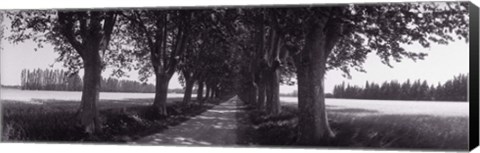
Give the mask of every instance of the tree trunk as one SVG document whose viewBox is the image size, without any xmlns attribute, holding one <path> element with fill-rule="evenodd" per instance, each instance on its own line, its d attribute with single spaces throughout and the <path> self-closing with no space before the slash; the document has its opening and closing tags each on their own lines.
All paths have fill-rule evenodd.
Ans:
<svg viewBox="0 0 480 153">
<path fill-rule="evenodd" d="M 298 142 L 305 145 L 325 143 L 331 138 L 335 136 L 328 123 L 325 103 L 324 88 L 324 79 L 326 64 L 326 53 L 325 49 L 326 41 L 326 37 L 319 25 L 313 27 L 311 32 L 307 35 L 306 40 L 305 48 L 296 59 L 298 84 L 298 104 L 299 112 L 298 135 Z"/>
<path fill-rule="evenodd" d="M 210 93 L 209 97 L 213 99 L 214 98 L 216 97 L 214 96 L 216 91 L 215 92 L 215 88 L 213 87 L 210 88 Z"/>
<path fill-rule="evenodd" d="M 270 74 L 267 75 L 268 82 L 267 85 L 266 96 L 267 94 L 266 110 L 268 114 L 276 114 L 280 113 L 280 109 L 279 90 L 279 74 L 278 69 L 277 69 L 266 72 Z"/>
<path fill-rule="evenodd" d="M 202 101 L 203 99 L 203 93 L 204 83 L 202 81 L 198 81 L 197 97 L 197 101 Z"/>
<path fill-rule="evenodd" d="M 213 97 L 216 98 L 218 98 L 218 88 L 215 88 L 213 93 Z"/>
<path fill-rule="evenodd" d="M 99 101 L 99 94 L 101 83 L 100 85 L 101 77 L 101 69 L 102 71 L 100 57 L 94 57 L 96 55 L 91 55 L 92 57 L 84 60 L 85 61 L 84 66 L 83 90 L 82 91 L 81 104 L 79 112 L 79 115 L 81 123 L 84 126 L 87 133 L 94 133 L 99 132 L 100 128 L 100 124 L 98 118 L 97 102 Z"/>
<path fill-rule="evenodd" d="M 212 96 L 212 97 L 217 98 L 218 98 L 218 90 L 219 89 L 215 88 L 213 93 Z"/>
<path fill-rule="evenodd" d="M 251 97 L 250 96 L 252 106 L 253 106 L 257 105 L 258 91 L 258 87 L 254 80 L 252 78 L 251 85 L 251 89 L 250 93 L 251 91 L 250 95 Z"/>
<path fill-rule="evenodd" d="M 156 86 L 155 96 L 153 106 L 157 111 L 158 115 L 163 116 L 164 116 L 168 115 L 166 108 L 167 97 L 168 91 L 169 81 L 171 77 L 164 74 L 162 74 L 156 73 L 156 83 L 155 88 Z"/>
<path fill-rule="evenodd" d="M 191 80 L 186 80 L 186 88 L 184 94 L 183 103 L 185 103 L 185 104 L 189 102 L 190 102 L 192 94 L 193 87 L 194 83 L 194 79 L 189 79 Z"/>
<path fill-rule="evenodd" d="M 207 83 L 206 85 L 206 90 L 205 99 L 209 99 L 210 97 L 209 98 L 211 90 L 209 85 Z"/>
<path fill-rule="evenodd" d="M 257 109 L 260 110 L 264 110 L 265 108 L 266 92 L 266 84 L 264 79 L 260 79 L 257 84 L 258 86 L 258 92 L 257 105 Z"/>
<path fill-rule="evenodd" d="M 245 92 L 246 96 L 245 94 L 246 103 L 248 103 L 248 104 L 253 106 L 256 105 L 257 101 L 257 87 L 256 83 L 252 80 L 250 78 L 250 81 L 249 79 L 247 83 L 246 81 L 246 87 L 245 91 L 246 93 Z"/>
</svg>

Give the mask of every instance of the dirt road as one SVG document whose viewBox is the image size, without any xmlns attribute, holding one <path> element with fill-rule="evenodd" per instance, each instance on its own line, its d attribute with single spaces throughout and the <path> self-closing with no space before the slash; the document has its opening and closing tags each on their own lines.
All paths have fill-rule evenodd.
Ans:
<svg viewBox="0 0 480 153">
<path fill-rule="evenodd" d="M 239 137 L 245 133 L 248 123 L 248 119 L 245 111 L 245 107 L 236 95 L 227 101 L 218 105 L 211 109 L 177 126 L 172 127 L 162 132 L 141 138 L 131 143 L 132 144 L 143 144 L 166 145 L 223 145 L 221 146 L 230 145 L 235 145 L 244 144 L 243 139 Z"/>
</svg>

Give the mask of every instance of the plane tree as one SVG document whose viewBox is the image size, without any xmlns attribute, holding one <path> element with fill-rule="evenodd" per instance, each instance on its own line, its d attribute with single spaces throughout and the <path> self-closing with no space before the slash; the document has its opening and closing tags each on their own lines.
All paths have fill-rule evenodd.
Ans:
<svg viewBox="0 0 480 153">
<path fill-rule="evenodd" d="M 292 66 L 288 64 L 291 59 L 287 51 L 284 47 L 285 40 L 285 32 L 288 30 L 283 23 L 286 19 L 281 16 L 285 14 L 285 10 L 280 8 L 281 9 L 263 9 L 259 14 L 256 23 L 257 28 L 256 29 L 256 39 L 257 43 L 256 48 L 259 55 L 257 58 L 258 60 L 257 77 L 256 81 L 258 86 L 259 91 L 258 100 L 259 106 L 263 106 L 263 101 L 265 101 L 265 108 L 267 113 L 272 114 L 276 114 L 280 113 L 280 83 L 286 81 L 283 76 L 290 74 Z"/>
<path fill-rule="evenodd" d="M 116 12 L 100 10 L 63 11 L 11 11 L 8 16 L 12 22 L 10 41 L 21 42 L 30 39 L 38 43 L 38 48 L 49 42 L 60 55 L 57 61 L 62 61 L 71 71 L 76 72 L 81 68 L 85 69 L 81 106 L 79 110 L 80 120 L 87 132 L 99 131 L 97 104 L 102 69 L 111 61 L 105 59 L 119 59 L 119 67 L 135 62 L 143 80 L 152 75 L 156 75 L 156 91 L 153 105 L 160 115 L 166 115 L 166 101 L 169 81 L 183 58 L 190 58 L 186 52 L 205 51 L 202 55 L 208 55 L 200 61 L 207 61 L 204 73 L 200 80 L 207 86 L 207 96 L 218 96 L 223 87 L 227 86 L 232 75 L 241 74 L 239 96 L 246 102 L 260 106 L 259 102 L 263 97 L 264 90 L 269 111 L 276 114 L 279 110 L 278 89 L 282 70 L 295 71 L 298 82 L 298 107 L 299 111 L 298 140 L 300 144 L 318 144 L 335 136 L 329 125 L 325 105 L 324 84 L 324 77 L 327 70 L 337 69 L 343 71 L 346 77 L 350 77 L 350 69 L 365 72 L 362 66 L 368 54 L 373 53 L 379 56 L 384 64 L 391 66 L 391 61 L 398 62 L 405 58 L 416 60 L 423 60 L 428 53 L 405 50 L 403 46 L 416 43 L 428 48 L 432 43 L 446 44 L 457 39 L 468 40 L 468 2 L 425 2 L 423 3 L 391 3 L 372 5 L 353 4 L 349 5 L 269 8 L 252 8 L 250 13 L 243 8 L 233 9 L 216 9 L 211 17 L 220 30 L 220 37 L 204 36 L 199 40 L 192 31 L 202 24 L 194 25 L 195 15 L 192 10 L 161 10 L 137 9 L 121 12 L 119 17 Z M 121 35 L 113 40 L 115 45 L 110 45 L 113 30 L 117 34 L 125 34 L 123 40 Z M 108 48 L 126 48 L 118 43 L 132 43 L 134 47 L 121 50 Z M 110 57 L 120 51 L 127 54 Z M 129 60 L 129 55 L 134 55 L 136 60 Z M 294 65 L 287 64 L 288 60 L 293 60 Z M 114 25 L 118 17 L 120 24 Z M 184 60 L 192 63 L 196 60 Z M 116 71 L 120 76 L 123 71 Z"/>
<path fill-rule="evenodd" d="M 285 26 L 282 15 L 285 14 L 286 9 L 272 8 L 253 8 L 249 9 L 245 9 L 243 16 L 241 20 L 245 28 L 246 37 L 243 44 L 244 58 L 242 73 L 244 83 L 242 84 L 245 92 L 244 100 L 256 105 L 258 110 L 266 110 L 267 113 L 272 114 L 278 114 L 280 111 L 279 91 L 280 83 L 288 81 L 293 71 L 292 62 L 291 58 L 288 54 L 289 52 L 284 48 L 285 31 L 288 30 Z"/>
<path fill-rule="evenodd" d="M 183 85 L 185 90 L 184 91 L 183 103 L 187 103 L 191 100 L 192 90 L 193 92 L 193 87 L 195 83 L 201 74 L 202 73 L 201 69 L 201 65 L 200 60 L 198 55 L 199 51 L 192 45 L 196 45 L 194 44 L 191 45 L 193 46 L 189 45 L 185 52 L 186 54 L 181 57 L 181 61 L 178 66 L 180 76 L 179 79 L 182 84 Z M 191 42 L 194 43 L 196 42 Z"/>
<path fill-rule="evenodd" d="M 206 97 L 213 98 L 217 98 L 225 94 L 228 94 L 234 91 L 233 86 L 236 76 L 236 72 L 239 61 L 240 60 L 237 55 L 239 46 L 236 41 L 237 35 L 240 33 L 235 33 L 235 24 L 233 24 L 237 17 L 236 10 L 232 9 L 218 9 L 215 14 L 214 21 L 216 22 L 214 27 L 205 40 L 205 53 L 201 56 L 205 66 L 205 70 L 202 77 L 205 83 L 207 91 L 210 95 Z"/>
<path fill-rule="evenodd" d="M 38 44 L 35 50 L 42 47 L 47 43 L 52 45 L 55 52 L 59 53 L 57 60 L 63 62 L 71 73 L 77 73 L 80 69 L 84 69 L 83 86 L 80 106 L 78 113 L 80 124 L 84 127 L 86 132 L 91 133 L 97 132 L 101 129 L 98 117 L 97 102 L 98 104 L 101 77 L 101 73 L 106 64 L 103 59 L 107 51 L 116 20 L 117 16 L 116 11 L 96 10 L 36 10 L 34 11 L 31 10 L 27 11 L 10 11 L 6 12 L 11 24 L 10 28 L 11 34 L 8 38 L 11 42 L 17 43 L 31 40 Z"/>
<path fill-rule="evenodd" d="M 298 140 L 300 144 L 316 144 L 327 141 L 335 135 L 329 125 L 325 106 L 324 83 L 324 77 L 327 70 L 338 69 L 344 72 L 345 76 L 350 77 L 349 73 L 351 69 L 364 72 L 362 65 L 369 53 L 374 53 L 379 56 L 384 64 L 391 66 L 392 61 L 398 62 L 405 58 L 416 60 L 423 60 L 428 53 L 422 52 L 405 50 L 403 46 L 416 43 L 428 48 L 432 43 L 441 44 L 446 44 L 457 39 L 468 40 L 468 4 L 461 2 L 429 2 L 427 3 L 392 3 L 373 5 L 366 5 L 358 4 L 331 6 L 313 6 L 301 8 L 286 8 L 282 15 L 283 19 L 279 24 L 283 24 L 284 47 L 289 51 L 295 62 L 296 76 L 298 83 L 298 105 L 299 111 L 298 134 Z"/>
<path fill-rule="evenodd" d="M 221 9 L 207 9 L 203 10 L 194 10 L 194 20 L 190 26 L 192 35 L 187 43 L 186 51 L 182 54 L 177 68 L 182 82 L 184 83 L 185 91 L 183 102 L 187 103 L 191 100 L 192 91 L 195 81 L 198 85 L 198 91 L 197 96 L 200 101 L 203 97 L 203 91 L 205 80 L 212 80 L 208 78 L 217 78 L 220 76 L 213 76 L 213 72 L 217 71 L 222 65 L 224 63 L 229 61 L 227 54 L 222 54 L 222 48 L 225 44 L 224 26 L 218 18 L 221 16 Z"/>
<path fill-rule="evenodd" d="M 252 24 L 248 24 L 249 19 L 257 12 L 253 9 L 240 9 L 236 12 L 240 17 L 231 25 L 234 27 L 231 32 L 233 34 L 230 40 L 236 44 L 232 46 L 232 51 L 236 52 L 240 62 L 239 64 L 238 79 L 239 97 L 246 103 L 252 105 L 257 105 L 257 85 L 255 81 L 255 76 L 259 62 L 258 58 L 259 54 L 255 47 L 255 45 L 259 43 L 255 41 L 255 37 L 254 28 Z"/>
<path fill-rule="evenodd" d="M 190 35 L 192 35 L 191 30 L 193 15 L 191 10 L 170 10 L 136 9 L 134 10 L 122 11 L 121 16 L 124 22 L 126 23 L 122 33 L 126 33 L 127 39 L 131 39 L 135 47 L 131 53 L 136 57 L 136 68 L 139 72 L 141 76 L 141 80 L 144 81 L 154 74 L 155 77 L 155 96 L 153 106 L 155 108 L 159 115 L 163 116 L 167 115 L 166 106 L 166 102 L 169 82 L 171 78 L 176 71 L 181 56 L 185 51 Z"/>
</svg>

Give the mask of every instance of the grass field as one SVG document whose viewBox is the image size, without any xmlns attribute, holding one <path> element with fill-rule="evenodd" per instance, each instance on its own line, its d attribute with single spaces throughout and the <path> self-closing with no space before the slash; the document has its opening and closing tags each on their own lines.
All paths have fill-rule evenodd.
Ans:
<svg viewBox="0 0 480 153">
<path fill-rule="evenodd" d="M 2 141 L 15 141 L 30 142 L 34 141 L 49 142 L 80 142 L 84 141 L 108 143 L 120 142 L 124 142 L 158 132 L 172 126 L 174 126 L 214 106 L 218 100 L 214 101 L 208 101 L 202 104 L 194 102 L 187 105 L 180 103 L 181 98 L 170 98 L 168 102 L 167 110 L 170 116 L 166 117 L 158 117 L 152 110 L 150 106 L 154 99 L 136 99 L 114 100 L 103 100 L 99 101 L 100 119 L 102 126 L 102 134 L 89 135 L 82 130 L 77 122 L 76 115 L 76 111 L 80 104 L 78 101 L 50 100 L 38 100 L 37 103 L 26 103 L 23 101 L 2 100 Z"/>
<path fill-rule="evenodd" d="M 367 112 L 371 110 L 353 109 L 329 109 L 328 113 L 330 125 L 337 136 L 328 144 L 317 144 L 322 146 L 335 147 L 370 148 L 402 149 L 461 150 L 466 150 L 468 147 L 468 117 L 450 117 L 426 115 L 393 115 L 389 114 L 361 115 L 354 115 Z M 269 116 L 259 112 L 251 111 L 250 118 L 254 125 L 256 141 L 261 145 L 280 145 L 295 146 L 296 134 L 296 125 L 298 121 L 296 117 L 297 109 L 295 105 L 287 104 L 282 107 L 283 112 L 275 116 Z"/>
<path fill-rule="evenodd" d="M 101 99 L 99 103 L 100 117 L 102 124 L 102 134 L 90 136 L 82 131 L 77 122 L 75 114 L 80 104 L 78 99 L 68 99 L 72 98 L 78 98 L 77 93 L 25 91 L 15 90 L 8 92 L 2 91 L 1 100 L 2 112 L 2 130 L 1 137 L 2 141 L 43 142 L 86 142 L 117 143 L 127 142 L 154 133 L 161 132 L 169 127 L 177 125 L 210 108 L 222 100 L 210 101 L 204 104 L 194 103 L 183 105 L 175 102 L 181 101 L 182 97 L 168 98 L 168 110 L 171 116 L 164 118 L 159 118 L 155 116 L 149 107 L 152 103 L 151 94 L 101 93 Z M 328 144 L 317 144 L 322 146 L 337 147 L 372 148 L 419 149 L 442 149 L 463 150 L 468 148 L 468 103 L 442 102 L 423 102 L 383 101 L 326 99 L 329 121 L 337 136 Z M 286 99 L 281 100 L 289 100 L 282 103 L 282 113 L 275 116 L 270 116 L 252 110 L 249 115 L 252 125 L 252 132 L 248 132 L 246 137 L 252 137 L 247 144 L 295 146 L 297 119 L 296 98 Z M 51 98 L 59 96 L 56 101 Z"/>
</svg>

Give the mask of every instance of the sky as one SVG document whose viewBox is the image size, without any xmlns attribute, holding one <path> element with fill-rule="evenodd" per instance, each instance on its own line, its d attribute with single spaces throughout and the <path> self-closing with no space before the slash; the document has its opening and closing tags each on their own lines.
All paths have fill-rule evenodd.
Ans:
<svg viewBox="0 0 480 153">
<path fill-rule="evenodd" d="M 373 53 L 369 54 L 366 61 L 363 66 L 367 73 L 351 70 L 352 79 L 344 78 L 341 71 L 337 70 L 332 70 L 327 72 L 325 78 L 325 91 L 331 94 L 334 86 L 343 82 L 354 85 L 363 86 L 366 81 L 380 83 L 395 80 L 402 82 L 406 81 L 407 79 L 414 80 L 420 79 L 425 80 L 430 84 L 436 84 L 440 82 L 444 82 L 459 74 L 467 74 L 469 71 L 469 44 L 462 40 L 458 40 L 447 45 L 433 45 L 429 48 L 424 48 L 417 44 L 411 45 L 403 47 L 408 51 L 425 52 L 429 55 L 423 60 L 419 60 L 415 62 L 409 59 L 404 59 L 399 63 L 392 63 L 393 69 L 386 65 L 382 64 L 380 58 Z M 20 85 L 20 74 L 22 69 L 46 68 L 63 69 L 62 63 L 55 63 L 55 58 L 59 55 L 53 51 L 52 46 L 47 46 L 34 52 L 35 43 L 31 41 L 17 44 L 12 44 L 6 40 L 1 40 L 3 49 L 0 54 L 0 60 L 1 85 Z M 170 82 L 169 88 L 182 88 L 178 80 L 178 76 L 176 73 L 172 78 Z M 279 88 L 281 93 L 290 93 L 297 89 L 297 86 L 291 86 L 283 85 Z M 138 80 L 138 73 L 133 71 L 128 73 L 130 77 L 120 79 Z M 111 73 L 108 68 L 102 75 L 108 77 Z M 7 29 L 4 36 L 8 36 L 10 34 Z M 152 78 L 148 81 L 154 84 L 154 79 Z M 8 22 L 3 24 L 8 26 Z"/>
<path fill-rule="evenodd" d="M 53 47 L 50 45 L 46 45 L 42 48 L 34 52 L 35 43 L 31 41 L 26 41 L 23 43 L 16 44 L 12 44 L 5 40 L 2 40 L 2 45 L 3 49 L 0 54 L 1 64 L 0 70 L 1 74 L 1 85 L 20 85 L 20 76 L 22 69 L 34 69 L 39 68 L 43 69 L 47 68 L 52 69 L 62 69 L 66 70 L 63 66 L 61 62 L 55 62 L 55 60 L 59 55 L 53 51 Z M 182 87 L 178 80 L 178 76 L 176 73 L 172 78 L 169 88 L 182 88 Z M 134 71 L 127 73 L 128 77 L 123 77 L 119 79 L 134 80 L 138 80 L 138 73 Z M 102 74 L 103 77 L 107 77 L 111 75 L 111 69 L 107 68 Z M 154 78 L 149 79 L 149 83 L 155 84 Z M 83 71 L 81 70 L 79 74 L 81 76 L 83 76 Z"/>
</svg>

